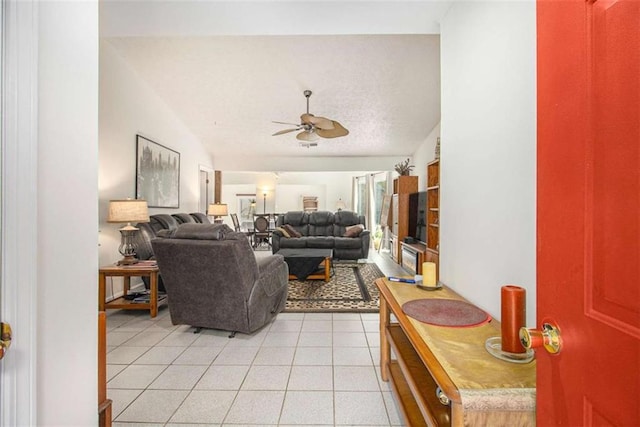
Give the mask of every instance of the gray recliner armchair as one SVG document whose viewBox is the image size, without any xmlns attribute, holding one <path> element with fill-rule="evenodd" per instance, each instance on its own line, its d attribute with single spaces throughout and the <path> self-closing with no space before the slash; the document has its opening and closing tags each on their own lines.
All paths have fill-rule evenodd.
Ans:
<svg viewBox="0 0 640 427">
<path fill-rule="evenodd" d="M 288 276 L 288 267 L 281 255 L 274 255 L 256 259 L 250 244 L 243 233 L 236 233 L 224 224 L 182 224 L 166 238 L 157 238 L 151 241 L 167 293 L 172 324 L 183 324 L 199 327 L 225 330 L 235 332 L 252 333 L 263 326 L 284 309 L 287 296 Z"/>
</svg>

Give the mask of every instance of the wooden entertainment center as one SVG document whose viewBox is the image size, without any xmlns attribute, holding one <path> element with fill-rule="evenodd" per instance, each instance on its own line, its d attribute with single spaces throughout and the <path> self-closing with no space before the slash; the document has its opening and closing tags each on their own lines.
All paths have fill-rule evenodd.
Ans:
<svg viewBox="0 0 640 427">
<path fill-rule="evenodd" d="M 401 263 L 401 244 L 408 235 L 409 219 L 409 194 L 414 193 L 418 191 L 418 176 L 400 176 L 393 181 L 392 211 L 391 244 L 391 251 L 392 257 L 396 262 Z"/>
<path fill-rule="evenodd" d="M 380 363 L 382 380 L 390 382 L 406 426 L 457 426 L 471 425 L 494 426 L 535 426 L 535 361 L 528 363 L 511 363 L 495 358 L 485 348 L 485 339 L 501 335 L 500 323 L 495 320 L 477 326 L 467 327 L 451 327 L 430 325 L 408 316 L 403 312 L 402 305 L 410 301 L 437 298 L 463 300 L 460 296 L 446 287 L 437 291 L 425 291 L 408 284 L 392 282 L 382 278 L 375 281 L 380 291 Z M 391 313 L 398 322 L 391 322 Z M 391 348 L 395 358 L 391 358 Z"/>
<path fill-rule="evenodd" d="M 399 176 L 393 181 L 391 242 L 391 252 L 392 258 L 406 269 L 416 274 L 422 274 L 422 262 L 433 262 L 436 266 L 436 279 L 439 280 L 439 269 L 440 185 L 440 159 L 435 159 L 427 164 L 426 174 L 427 172 L 426 225 L 426 241 L 404 242 L 405 238 L 409 235 L 409 194 L 418 192 L 418 176 Z M 403 259 L 403 254 L 409 255 L 410 259 Z"/>
</svg>

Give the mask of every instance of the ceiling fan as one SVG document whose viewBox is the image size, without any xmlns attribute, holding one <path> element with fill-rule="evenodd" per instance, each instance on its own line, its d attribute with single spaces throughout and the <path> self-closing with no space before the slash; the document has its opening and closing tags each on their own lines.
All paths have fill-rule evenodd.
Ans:
<svg viewBox="0 0 640 427">
<path fill-rule="evenodd" d="M 291 132 L 302 131 L 296 135 L 297 139 L 306 143 L 316 141 L 319 137 L 326 138 L 334 138 L 348 135 L 349 131 L 338 122 L 324 117 L 315 116 L 309 113 L 309 98 L 313 92 L 305 89 L 304 94 L 307 100 L 307 108 L 306 113 L 301 115 L 301 123 L 297 124 L 274 121 L 273 123 L 292 125 L 297 127 L 290 129 L 284 129 L 273 134 L 273 137 Z M 318 144 L 305 144 L 305 146 L 315 146 Z"/>
</svg>

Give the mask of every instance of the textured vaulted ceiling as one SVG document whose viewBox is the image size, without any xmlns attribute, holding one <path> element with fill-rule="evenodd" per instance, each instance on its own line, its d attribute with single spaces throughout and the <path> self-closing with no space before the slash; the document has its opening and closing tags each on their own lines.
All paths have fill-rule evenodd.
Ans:
<svg viewBox="0 0 640 427">
<path fill-rule="evenodd" d="M 253 155 L 286 156 L 402 156 L 412 154 L 440 120 L 440 68 L 439 35 L 433 34 L 433 19 L 421 18 L 429 23 L 420 35 L 420 19 L 410 30 L 415 34 L 402 34 L 403 22 L 396 22 L 391 34 L 374 34 L 384 17 L 373 18 L 369 34 L 352 34 L 353 27 L 340 34 L 338 28 L 331 27 L 332 34 L 300 34 L 300 28 L 289 28 L 286 23 L 296 16 L 264 16 L 269 7 L 281 8 L 292 2 L 255 2 L 254 6 L 262 8 L 264 31 L 254 22 L 250 31 L 225 29 L 225 34 L 207 34 L 210 30 L 200 29 L 203 14 L 208 13 L 219 17 L 222 4 L 238 14 L 230 17 L 228 11 L 224 25 L 230 27 L 229 18 L 243 24 L 242 12 L 249 2 L 237 2 L 239 10 L 224 2 L 190 2 L 190 16 L 181 16 L 176 27 L 166 24 L 171 8 L 188 2 L 143 1 L 139 2 L 103 2 L 101 9 L 102 36 L 146 81 L 211 152 L 218 156 Z M 351 132 L 348 136 L 334 139 L 320 139 L 318 147 L 310 149 L 299 147 L 295 132 L 271 137 L 274 132 L 291 126 L 271 123 L 275 121 L 299 123 L 301 114 L 306 111 L 305 88 L 313 91 L 310 101 L 310 113 L 337 120 Z M 130 31 L 126 25 L 136 13 L 145 20 L 144 28 Z M 373 2 L 370 7 L 393 4 L 386 19 L 394 19 L 391 10 L 404 7 L 402 2 Z M 398 20 L 414 25 L 416 12 L 408 10 Z M 359 13 L 370 2 L 355 2 L 354 6 Z M 325 2 L 337 13 L 342 2 Z M 434 15 L 442 14 L 445 9 L 440 1 Z M 280 31 L 271 30 L 280 19 L 283 23 Z M 315 4 L 311 2 L 297 2 L 296 7 Z M 184 20 L 192 19 L 193 27 L 184 26 Z M 155 27 L 148 22 L 158 20 Z"/>
</svg>

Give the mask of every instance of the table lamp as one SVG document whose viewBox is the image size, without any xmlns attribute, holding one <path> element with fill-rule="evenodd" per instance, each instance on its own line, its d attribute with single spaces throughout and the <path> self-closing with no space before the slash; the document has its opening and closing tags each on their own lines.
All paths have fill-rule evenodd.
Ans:
<svg viewBox="0 0 640 427">
<path fill-rule="evenodd" d="M 148 208 L 146 200 L 128 199 L 124 200 L 111 200 L 109 203 L 109 212 L 107 222 L 116 223 L 128 223 L 119 230 L 121 234 L 121 243 L 118 248 L 120 253 L 124 258 L 118 262 L 118 265 L 129 265 L 134 264 L 138 261 L 135 256 L 135 235 L 138 229 L 130 224 L 133 222 L 149 222 Z"/>
<path fill-rule="evenodd" d="M 336 203 L 336 209 L 337 211 L 341 211 L 346 209 L 346 203 L 340 198 Z"/>
<path fill-rule="evenodd" d="M 214 217 L 214 223 L 222 223 L 223 221 L 222 216 L 228 216 L 228 209 L 227 204 L 216 203 L 214 204 L 209 204 L 208 208 L 207 215 Z"/>
</svg>

